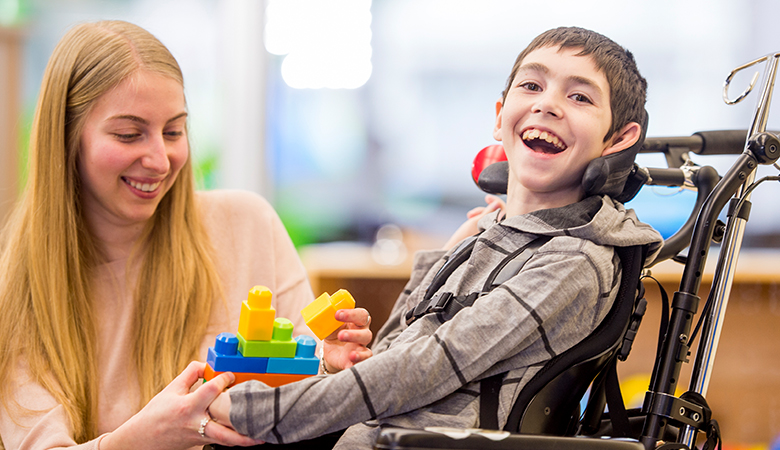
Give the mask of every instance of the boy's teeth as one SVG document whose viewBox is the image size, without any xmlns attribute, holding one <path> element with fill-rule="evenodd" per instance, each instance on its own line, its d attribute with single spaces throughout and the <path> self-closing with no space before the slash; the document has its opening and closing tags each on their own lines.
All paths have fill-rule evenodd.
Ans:
<svg viewBox="0 0 780 450">
<path fill-rule="evenodd" d="M 565 145 L 562 143 L 558 137 L 552 134 L 545 131 L 540 131 L 536 129 L 529 129 L 522 133 L 522 140 L 530 140 L 539 139 L 543 140 L 548 143 L 549 143 L 562 150 L 565 149 Z"/>
</svg>

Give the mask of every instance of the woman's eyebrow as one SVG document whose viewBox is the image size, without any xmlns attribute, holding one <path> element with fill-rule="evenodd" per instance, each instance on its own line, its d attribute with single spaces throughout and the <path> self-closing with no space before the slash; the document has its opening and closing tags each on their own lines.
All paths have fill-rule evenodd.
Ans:
<svg viewBox="0 0 780 450">
<path fill-rule="evenodd" d="M 119 114 L 121 115 L 116 115 L 109 118 L 108 120 L 128 120 L 139 123 L 145 125 L 149 125 L 150 123 L 149 121 L 141 117 L 129 114 Z M 172 122 L 184 117 L 188 116 L 188 112 L 183 112 L 178 114 L 167 121 L 166 123 Z"/>
<path fill-rule="evenodd" d="M 128 120 L 146 125 L 149 125 L 149 121 L 145 119 L 138 116 L 127 114 L 119 114 L 121 115 L 116 115 L 111 117 L 108 119 L 109 121 L 118 120 Z"/>
</svg>

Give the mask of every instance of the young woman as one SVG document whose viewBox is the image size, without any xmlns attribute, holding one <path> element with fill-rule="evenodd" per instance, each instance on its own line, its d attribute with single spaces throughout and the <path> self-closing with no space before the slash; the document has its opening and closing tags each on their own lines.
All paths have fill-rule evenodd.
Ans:
<svg viewBox="0 0 780 450">
<path fill-rule="evenodd" d="M 71 447 L 88 448 L 188 448 L 214 442 L 230 445 L 255 443 L 216 423 L 205 421 L 207 405 L 232 381 L 232 375 L 222 375 L 190 392 L 203 373 L 205 356 L 217 333 L 237 329 L 240 304 L 254 284 L 266 285 L 273 293 L 277 315 L 294 321 L 297 333 L 309 333 L 298 312 L 313 299 L 305 271 L 280 220 L 266 201 L 254 194 L 223 191 L 195 193 L 187 133 L 187 111 L 180 68 L 171 53 L 149 32 L 126 22 L 110 21 L 78 25 L 69 31 L 54 50 L 44 76 L 31 136 L 28 186 L 4 232 L 0 262 L 0 386 L 0 438 L 7 449 Z"/>
</svg>

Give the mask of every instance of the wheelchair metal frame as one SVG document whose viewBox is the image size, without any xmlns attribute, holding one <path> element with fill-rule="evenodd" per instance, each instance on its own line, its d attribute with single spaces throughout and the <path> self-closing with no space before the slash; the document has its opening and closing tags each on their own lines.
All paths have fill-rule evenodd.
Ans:
<svg viewBox="0 0 780 450">
<path fill-rule="evenodd" d="M 694 315 L 697 311 L 700 299 L 697 294 L 701 284 L 701 277 L 714 235 L 720 232 L 724 234 L 716 267 L 711 296 L 711 307 L 707 308 L 697 353 L 693 364 L 689 390 L 706 396 L 715 356 L 734 277 L 748 215 L 749 200 L 759 164 L 774 164 L 780 155 L 780 141 L 774 134 L 766 132 L 766 128 L 780 53 L 770 54 L 734 69 L 724 83 L 723 96 L 726 103 L 733 104 L 743 100 L 755 86 L 758 74 L 754 75 L 749 87 L 736 99 L 730 101 L 727 88 L 736 73 L 757 64 L 766 62 L 760 95 L 752 122 L 742 152 L 705 201 L 696 221 L 679 289 L 673 296 L 671 316 L 661 351 L 656 360 L 650 386 L 643 408 L 647 415 L 640 441 L 646 449 L 655 448 L 669 420 L 683 425 L 677 441 L 690 449 L 694 447 L 698 425 L 702 423 L 702 417 L 684 401 L 674 397 L 682 363 L 686 361 L 690 346 L 689 337 Z M 717 222 L 717 217 L 731 198 L 726 228 Z"/>
</svg>

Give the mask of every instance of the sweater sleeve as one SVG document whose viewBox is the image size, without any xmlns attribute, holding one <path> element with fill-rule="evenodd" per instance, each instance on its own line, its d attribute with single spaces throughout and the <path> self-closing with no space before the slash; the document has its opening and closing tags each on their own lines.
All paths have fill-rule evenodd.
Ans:
<svg viewBox="0 0 780 450">
<path fill-rule="evenodd" d="M 37 450 L 66 448 L 76 450 L 90 450 L 99 448 L 99 443 L 103 436 L 79 445 L 73 439 L 69 420 L 63 406 L 58 404 L 52 395 L 42 386 L 29 379 L 24 364 L 20 363 L 15 371 L 13 397 L 7 407 L 0 408 L 0 435 L 5 450 L 26 449 Z M 8 408 L 15 412 L 12 417 Z"/>
<path fill-rule="evenodd" d="M 611 291 L 611 280 L 602 280 L 590 259 L 581 254 L 545 254 L 539 252 L 529 262 L 524 270 L 499 288 L 480 298 L 471 307 L 461 310 L 450 321 L 440 324 L 434 314 L 423 317 L 409 326 L 387 350 L 347 370 L 331 376 L 320 376 L 272 389 L 258 382 L 248 382 L 230 389 L 231 422 L 240 433 L 271 442 L 291 442 L 338 430 L 370 419 L 391 417 L 418 409 L 444 398 L 469 382 L 512 368 L 503 363 L 510 360 L 517 366 L 537 364 L 574 344 L 571 327 L 592 326 L 597 309 L 592 303 L 603 300 L 599 290 Z"/>
</svg>

